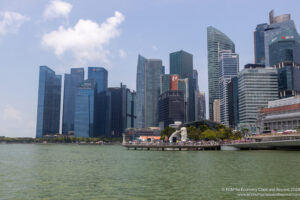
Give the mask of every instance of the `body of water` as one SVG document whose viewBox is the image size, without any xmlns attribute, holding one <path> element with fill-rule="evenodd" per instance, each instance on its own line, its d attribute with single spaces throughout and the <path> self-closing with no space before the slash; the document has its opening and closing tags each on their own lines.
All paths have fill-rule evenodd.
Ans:
<svg viewBox="0 0 300 200">
<path fill-rule="evenodd" d="M 292 195 L 300 194 L 300 152 L 296 151 L 140 151 L 128 150 L 121 146 L 74 145 L 38 144 L 1 144 L 0 149 L 0 199 L 18 200 L 23 199 L 61 199 L 65 200 L 84 199 L 98 199 L 102 200 L 125 199 L 131 200 L 138 199 L 201 199 L 208 200 L 229 199 L 300 199 L 300 196 L 296 197 Z M 256 195 L 266 195 L 279 193 L 287 196 L 267 197 L 258 196 L 246 197 L 238 196 L 247 194 Z"/>
</svg>

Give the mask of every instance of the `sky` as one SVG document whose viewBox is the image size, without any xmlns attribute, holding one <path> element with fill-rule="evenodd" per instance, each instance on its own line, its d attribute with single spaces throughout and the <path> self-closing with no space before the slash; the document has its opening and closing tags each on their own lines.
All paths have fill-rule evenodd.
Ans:
<svg viewBox="0 0 300 200">
<path fill-rule="evenodd" d="M 71 67 L 103 66 L 108 70 L 108 87 L 119 86 L 121 82 L 134 91 L 136 87 L 136 73 L 138 53 L 147 58 L 161 58 L 168 74 L 169 70 L 169 53 L 180 50 L 184 50 L 194 55 L 194 69 L 198 70 L 200 91 L 206 93 L 206 101 L 208 97 L 207 46 L 207 39 L 206 30 L 207 26 L 213 26 L 225 33 L 236 44 L 236 51 L 240 57 L 240 70 L 245 64 L 254 62 L 253 32 L 257 24 L 268 22 L 268 13 L 273 8 L 276 15 L 290 13 L 298 28 L 300 24 L 300 0 L 208 0 L 112 0 L 108 1 L 96 0 L 0 0 L 0 69 L 1 73 L 0 84 L 0 136 L 15 137 L 35 137 L 39 66 L 46 65 L 53 69 L 57 74 L 69 73 Z"/>
</svg>

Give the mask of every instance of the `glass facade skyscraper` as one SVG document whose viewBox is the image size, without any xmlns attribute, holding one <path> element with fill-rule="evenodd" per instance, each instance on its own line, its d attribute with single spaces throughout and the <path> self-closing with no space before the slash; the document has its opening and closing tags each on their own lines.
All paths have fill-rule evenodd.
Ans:
<svg viewBox="0 0 300 200">
<path fill-rule="evenodd" d="M 279 36 L 280 37 L 285 37 L 284 34 L 288 32 L 297 32 L 296 29 L 295 25 L 293 20 L 290 20 L 290 17 L 284 18 L 281 20 L 273 20 L 277 18 L 275 17 L 274 19 L 274 17 L 270 15 L 270 22 L 273 22 L 265 29 L 264 36 L 264 42 L 265 48 L 264 46 L 265 52 L 265 65 L 268 66 L 272 66 L 270 60 L 270 53 L 271 53 L 269 49 L 270 44 Z M 281 17 L 279 16 L 277 16 L 278 19 Z"/>
<path fill-rule="evenodd" d="M 272 68 L 267 68 L 259 66 L 248 64 L 238 75 L 238 82 L 239 104 L 239 127 L 249 129 L 253 134 L 256 130 L 256 124 L 258 111 L 259 109 L 268 105 L 268 101 L 270 101 L 278 99 L 278 87 L 277 70 Z"/>
<path fill-rule="evenodd" d="M 270 66 L 272 66 L 281 62 L 285 62 L 286 61 L 300 63 L 300 38 L 296 30 L 292 29 L 293 30 L 286 31 L 281 33 L 272 39 L 272 40 L 269 45 L 269 60 Z"/>
<path fill-rule="evenodd" d="M 229 126 L 229 115 L 228 88 L 228 84 L 231 80 L 232 78 L 237 76 L 239 71 L 239 55 L 235 53 L 234 52 L 233 54 L 231 50 L 221 50 L 220 53 L 219 63 L 220 68 L 219 73 L 219 80 L 220 88 L 219 86 L 220 92 L 220 115 L 221 123 L 225 124 L 225 125 Z"/>
<path fill-rule="evenodd" d="M 217 29 L 211 26 L 210 25 L 207 29 L 207 38 L 208 60 L 208 78 L 209 100 L 209 119 L 214 121 L 213 116 L 213 104 L 215 99 L 219 99 L 220 98 L 219 89 L 219 55 L 220 51 L 225 50 L 232 50 L 233 53 L 235 53 L 235 45 L 229 37 L 228 37 L 223 33 Z"/>
<path fill-rule="evenodd" d="M 74 129 L 74 136 L 77 137 L 95 137 L 95 109 L 96 93 L 97 89 L 95 80 L 93 78 L 92 80 L 88 80 L 84 81 L 78 89 L 78 91 L 75 98 L 75 113 L 74 122 L 75 120 Z"/>
<path fill-rule="evenodd" d="M 160 95 L 159 100 L 159 123 L 161 128 L 163 128 L 167 127 L 171 124 L 174 124 L 175 121 L 179 121 L 184 122 L 184 117 L 185 113 L 184 112 L 185 108 L 184 99 L 184 95 L 182 91 L 175 91 L 169 90 Z"/>
<path fill-rule="evenodd" d="M 111 97 L 111 113 L 110 128 L 111 134 L 109 135 L 114 136 L 121 137 L 123 132 L 127 128 L 133 128 L 134 126 L 135 117 L 134 104 L 135 97 L 135 92 L 131 92 L 126 86 L 121 84 L 121 86 L 119 87 L 108 88 L 109 93 L 110 91 Z"/>
<path fill-rule="evenodd" d="M 107 89 L 108 81 L 108 73 L 106 69 L 102 67 L 88 67 L 88 79 L 94 79 L 96 81 L 97 87 L 97 93 L 99 93 L 106 90 Z"/>
<path fill-rule="evenodd" d="M 268 24 L 266 23 L 262 24 L 257 25 L 256 29 L 254 33 L 254 40 L 255 60 L 255 64 L 260 64 L 264 65 L 265 63 L 265 53 L 264 38 L 264 34 L 266 27 L 267 29 Z"/>
<path fill-rule="evenodd" d="M 56 75 L 55 72 L 46 66 L 40 66 L 39 77 L 38 101 L 37 115 L 36 138 L 40 138 L 46 135 L 51 135 L 59 133 L 60 119 L 60 113 L 61 91 L 61 83 L 62 79 L 61 75 Z"/>
<path fill-rule="evenodd" d="M 193 74 L 193 55 L 189 53 L 182 50 L 180 51 L 174 52 L 170 54 L 170 74 L 178 74 L 180 79 L 188 78 L 188 82 L 189 86 L 188 91 L 189 89 L 188 98 L 188 121 L 194 121 L 195 119 L 195 88 Z"/>
<path fill-rule="evenodd" d="M 158 126 L 158 100 L 160 92 L 160 76 L 162 73 L 162 61 L 158 59 L 147 59 L 140 55 L 139 54 L 138 58 L 136 86 L 137 92 L 137 102 L 136 106 L 137 112 L 136 110 L 137 116 L 137 128 L 144 128 L 149 127 Z"/>
<path fill-rule="evenodd" d="M 71 131 L 74 131 L 74 125 L 75 105 L 75 99 L 78 87 L 83 83 L 84 79 L 84 68 L 71 68 L 71 73 L 69 74 L 65 74 L 64 81 L 64 88 L 63 109 L 63 115 L 62 130 L 62 134 L 67 134 Z"/>
</svg>

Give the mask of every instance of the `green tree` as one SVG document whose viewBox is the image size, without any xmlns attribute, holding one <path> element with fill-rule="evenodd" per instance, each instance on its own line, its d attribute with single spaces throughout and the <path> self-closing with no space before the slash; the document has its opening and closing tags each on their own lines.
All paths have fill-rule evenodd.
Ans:
<svg viewBox="0 0 300 200">
<path fill-rule="evenodd" d="M 190 127 L 187 127 L 187 135 L 190 140 L 198 141 L 199 139 L 199 131 L 195 128 L 197 127 L 192 126 L 188 126 Z"/>
<path fill-rule="evenodd" d="M 212 129 L 208 129 L 204 131 L 201 135 L 201 139 L 208 140 L 216 140 L 217 138 L 217 131 L 211 130 Z"/>
<path fill-rule="evenodd" d="M 172 134 L 173 133 L 177 130 L 176 129 L 171 127 L 166 127 L 165 129 L 161 131 L 161 140 L 165 140 L 166 136 L 168 139 Z"/>
</svg>

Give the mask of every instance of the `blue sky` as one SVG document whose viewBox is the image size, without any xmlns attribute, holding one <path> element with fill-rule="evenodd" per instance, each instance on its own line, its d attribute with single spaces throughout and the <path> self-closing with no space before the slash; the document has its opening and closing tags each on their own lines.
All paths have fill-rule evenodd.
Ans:
<svg viewBox="0 0 300 200">
<path fill-rule="evenodd" d="M 130 88 L 135 89 L 137 59 L 138 53 L 148 58 L 161 58 L 168 73 L 169 69 L 169 53 L 182 49 L 194 55 L 194 67 L 199 73 L 199 84 L 200 90 L 206 92 L 207 98 L 207 52 L 206 27 L 212 25 L 228 35 L 236 44 L 236 51 L 240 56 L 240 70 L 246 63 L 252 63 L 254 59 L 253 32 L 257 24 L 268 22 L 268 13 L 271 9 L 275 9 L 275 15 L 290 13 L 298 28 L 300 24 L 300 1 L 296 0 L 242 0 L 212 0 L 208 1 L 194 0 L 113 0 L 108 1 L 92 0 L 0 0 L 0 67 L 1 71 L 0 88 L 1 93 L 0 102 L 0 135 L 8 136 L 35 137 L 35 131 L 38 83 L 38 73 L 40 65 L 46 65 L 53 69 L 59 74 L 68 73 L 71 67 L 103 66 L 109 70 L 109 86 L 117 86 L 122 82 Z"/>
</svg>

